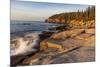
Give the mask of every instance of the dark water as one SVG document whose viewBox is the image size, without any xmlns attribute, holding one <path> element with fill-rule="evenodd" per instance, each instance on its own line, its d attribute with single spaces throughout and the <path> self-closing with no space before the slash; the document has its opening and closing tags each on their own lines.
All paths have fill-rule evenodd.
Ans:
<svg viewBox="0 0 100 67">
<path fill-rule="evenodd" d="M 47 23 L 46 23 L 42 21 L 11 21 L 10 28 L 11 38 L 18 37 L 16 36 L 20 36 L 30 33 L 41 33 L 43 31 L 47 31 L 51 32 L 49 31 L 54 32 L 58 32 L 55 30 L 50 31 L 52 30 L 48 30 L 48 28 L 58 26 L 62 25 L 61 24 Z"/>
</svg>

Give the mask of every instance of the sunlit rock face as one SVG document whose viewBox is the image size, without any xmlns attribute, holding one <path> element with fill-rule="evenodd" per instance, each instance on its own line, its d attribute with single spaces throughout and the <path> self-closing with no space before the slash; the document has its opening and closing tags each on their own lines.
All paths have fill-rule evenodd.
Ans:
<svg viewBox="0 0 100 67">
<path fill-rule="evenodd" d="M 24 37 L 20 37 L 16 38 L 12 43 L 11 41 L 11 56 L 18 55 L 25 55 L 31 52 L 36 52 L 37 50 L 36 46 L 37 48 L 39 45 L 39 39 L 38 35 L 30 34 L 32 35 L 27 35 Z"/>
</svg>

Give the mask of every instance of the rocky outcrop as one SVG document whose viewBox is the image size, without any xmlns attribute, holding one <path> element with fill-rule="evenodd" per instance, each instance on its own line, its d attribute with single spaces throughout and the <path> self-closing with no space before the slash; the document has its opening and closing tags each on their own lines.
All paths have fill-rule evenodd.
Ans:
<svg viewBox="0 0 100 67">
<path fill-rule="evenodd" d="M 12 63 L 14 61 L 14 64 L 18 63 L 20 63 L 16 65 L 36 65 L 51 64 L 67 63 L 83 62 L 88 62 L 95 61 L 95 33 L 94 29 L 90 28 L 92 29 L 77 29 L 69 30 L 57 33 L 52 34 L 52 36 L 50 33 L 51 36 L 47 38 L 42 40 L 40 43 L 40 49 L 39 51 L 35 53 L 31 53 L 30 55 L 24 56 L 23 57 L 21 56 L 17 57 L 17 60 L 16 57 L 10 57 L 15 59 L 13 60 L 12 59 Z"/>
<path fill-rule="evenodd" d="M 40 50 L 43 51 L 41 50 L 46 50 L 48 48 L 52 48 L 57 50 L 58 49 L 60 51 L 63 49 L 61 45 L 62 44 L 56 43 L 48 42 L 52 40 L 45 40 L 41 42 L 40 45 Z"/>
<path fill-rule="evenodd" d="M 57 33 L 51 36 L 52 37 L 47 39 L 43 41 L 42 41 L 40 45 L 41 45 L 40 48 L 41 49 L 40 52 L 37 53 L 29 58 L 25 59 L 22 64 L 25 65 L 37 65 L 48 64 L 52 64 L 65 63 L 80 62 L 84 62 L 95 61 L 95 37 L 94 39 L 95 34 L 93 34 L 85 32 L 86 30 L 90 30 L 88 29 L 77 29 L 75 30 L 71 30 L 66 32 L 64 31 L 66 34 L 66 35 L 69 34 L 70 32 L 69 38 L 66 38 L 62 39 L 65 35 L 62 35 L 62 32 L 61 33 Z M 62 36 L 62 38 L 56 39 L 55 36 L 56 35 L 58 36 L 56 37 L 60 37 Z M 72 34 L 75 34 L 73 37 Z M 61 34 L 61 35 L 57 35 L 59 34 Z"/>
<path fill-rule="evenodd" d="M 53 39 L 57 40 L 58 38 L 58 40 L 61 39 L 65 39 L 71 37 L 73 37 L 80 34 L 85 32 L 85 30 L 83 29 L 74 29 L 76 30 L 72 30 L 64 31 L 60 33 L 53 34 L 50 38 Z"/>
<path fill-rule="evenodd" d="M 71 29 L 82 28 L 94 28 L 95 26 L 95 6 L 91 6 L 91 7 L 86 8 L 86 10 L 82 11 L 72 12 L 68 12 L 56 14 L 51 16 L 46 19 L 46 22 L 53 23 L 62 23 L 67 25 L 67 29 Z"/>
<path fill-rule="evenodd" d="M 60 25 L 62 26 L 51 27 L 47 29 L 52 30 L 63 31 L 67 29 L 67 26 L 65 25 Z"/>
<path fill-rule="evenodd" d="M 95 21 L 94 20 L 84 21 L 80 20 L 82 21 L 78 20 L 74 20 L 70 21 L 66 21 L 68 22 L 63 24 L 66 24 L 67 28 L 65 29 L 76 29 L 79 28 L 77 29 L 84 28 L 95 28 Z M 49 17 L 47 21 L 47 22 L 54 23 L 62 23 L 64 22 L 59 22 L 52 18 L 52 21 Z"/>
</svg>

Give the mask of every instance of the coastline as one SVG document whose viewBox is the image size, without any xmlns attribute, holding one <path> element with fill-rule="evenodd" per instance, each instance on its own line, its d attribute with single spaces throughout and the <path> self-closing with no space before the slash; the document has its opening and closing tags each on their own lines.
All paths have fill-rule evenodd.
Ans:
<svg viewBox="0 0 100 67">
<path fill-rule="evenodd" d="M 19 62 L 17 62 L 13 64 L 13 61 L 11 64 L 13 65 L 11 66 L 16 65 L 29 65 L 33 64 L 31 65 L 46 64 L 65 63 L 66 60 L 67 63 L 78 62 L 82 62 L 95 61 L 95 29 L 93 28 L 89 28 L 91 29 L 77 29 L 67 30 L 56 33 L 45 32 L 41 34 L 42 37 L 41 38 L 40 45 L 38 49 L 40 50 L 37 52 L 36 53 L 32 52 L 29 56 L 27 54 L 24 58 L 23 56 L 23 58 L 19 57 Z M 65 55 L 66 55 L 67 60 L 61 59 L 63 61 L 56 62 L 59 60 L 56 60 L 62 56 Z M 74 55 L 77 57 L 73 59 L 71 59 L 72 57 L 71 58 L 67 58 L 67 55 L 68 57 L 71 52 L 73 56 Z M 78 56 L 77 53 L 75 54 L 74 52 L 77 52 L 78 49 L 80 51 L 79 54 Z M 44 55 L 45 57 L 45 58 L 41 60 L 40 60 Z M 88 52 L 92 53 L 92 55 L 89 54 L 88 56 Z M 14 59 L 11 59 L 12 62 L 15 58 L 12 58 Z M 83 53 L 83 56 L 79 55 Z M 27 58 L 26 58 L 27 56 L 29 57 Z M 34 60 L 38 59 L 37 60 L 37 61 Z M 17 63 L 21 62 L 20 63 L 20 64 Z M 73 61 L 76 60 L 78 61 Z M 64 56 L 63 58 L 65 58 Z M 54 57 L 56 58 L 53 58 Z M 80 59 L 77 59 L 78 58 Z M 82 58 L 84 59 L 81 59 Z"/>
<path fill-rule="evenodd" d="M 17 54 L 12 56 L 11 57 L 11 66 L 25 65 L 38 65 L 51 64 L 68 63 L 86 62 L 94 62 L 95 60 L 95 6 L 90 7 L 90 6 L 84 11 L 79 11 L 75 12 L 63 13 L 53 15 L 46 19 L 45 23 L 40 23 L 41 25 L 38 24 L 31 27 L 33 28 L 28 27 L 33 30 L 34 29 L 42 32 L 36 36 L 35 37 L 34 32 L 31 33 L 33 33 L 32 35 L 27 37 L 28 36 L 22 35 L 22 39 L 20 39 L 18 38 L 15 42 L 14 46 L 16 50 Z M 25 26 L 28 26 L 26 25 L 28 24 L 24 23 Z M 53 25 L 51 24 L 50 26 L 49 23 L 53 23 Z M 25 27 L 25 30 L 29 28 Z M 60 24 L 58 25 L 54 25 L 55 24 Z M 22 25 L 21 28 L 23 28 Z M 21 50 L 18 49 L 20 48 Z M 35 22 L 34 24 L 36 24 Z M 29 23 L 28 25 L 30 25 Z M 40 26 L 37 26 L 38 25 Z M 17 46 L 18 45 L 20 46 Z M 17 52 L 18 51 L 20 52 Z M 14 61 L 16 62 L 13 62 Z"/>
</svg>

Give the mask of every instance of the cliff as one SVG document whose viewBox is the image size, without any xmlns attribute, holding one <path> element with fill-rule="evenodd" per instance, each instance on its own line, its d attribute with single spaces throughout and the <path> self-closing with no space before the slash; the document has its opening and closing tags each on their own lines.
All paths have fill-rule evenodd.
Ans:
<svg viewBox="0 0 100 67">
<path fill-rule="evenodd" d="M 46 22 L 53 23 L 61 23 L 66 24 L 66 25 L 68 29 L 71 28 L 69 29 L 74 28 L 72 29 L 77 28 L 94 28 L 95 26 L 95 6 L 91 6 L 93 7 L 89 7 L 84 11 L 71 12 L 67 13 L 69 12 L 65 13 L 56 14 L 51 16 L 47 19 L 46 18 Z"/>
</svg>

